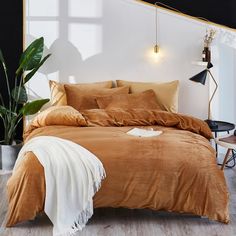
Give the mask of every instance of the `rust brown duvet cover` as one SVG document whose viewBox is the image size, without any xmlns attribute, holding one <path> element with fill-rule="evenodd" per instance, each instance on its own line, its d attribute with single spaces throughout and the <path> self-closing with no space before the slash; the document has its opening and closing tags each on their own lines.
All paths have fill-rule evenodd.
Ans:
<svg viewBox="0 0 236 236">
<path fill-rule="evenodd" d="M 66 124 L 65 119 L 73 114 L 68 112 L 67 117 L 63 116 L 64 121 L 62 126 L 57 114 L 57 120 L 53 119 L 53 113 L 48 121 L 42 114 L 30 125 L 25 134 L 25 141 L 37 136 L 54 136 L 70 140 L 81 145 L 96 155 L 103 163 L 107 176 L 103 182 L 101 188 L 94 197 L 94 207 L 121 207 L 135 209 L 149 208 L 155 210 L 160 210 L 206 216 L 210 219 L 228 223 L 229 219 L 228 206 L 228 193 L 223 172 L 217 167 L 214 149 L 210 145 L 211 132 L 206 124 L 202 121 L 188 116 L 153 110 L 146 111 L 142 110 L 116 110 L 112 111 L 100 110 L 89 110 L 83 112 L 78 119 L 75 112 Z M 26 154 L 24 160 L 14 172 L 7 185 L 9 204 L 7 223 L 9 227 L 23 221 L 34 219 L 36 215 L 44 210 L 45 188 L 44 169 L 32 152 Z M 125 133 L 135 127 L 150 128 L 163 131 L 160 136 L 145 138 L 131 136 Z M 76 118 L 76 122 L 71 121 Z"/>
</svg>

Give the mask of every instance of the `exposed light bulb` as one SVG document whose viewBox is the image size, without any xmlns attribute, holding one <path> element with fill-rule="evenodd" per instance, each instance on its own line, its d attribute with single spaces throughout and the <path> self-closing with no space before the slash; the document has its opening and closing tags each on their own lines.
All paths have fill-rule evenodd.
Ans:
<svg viewBox="0 0 236 236">
<path fill-rule="evenodd" d="M 159 49 L 160 49 L 158 45 L 156 44 L 154 47 L 154 53 L 157 53 L 155 54 L 159 53 Z"/>
</svg>

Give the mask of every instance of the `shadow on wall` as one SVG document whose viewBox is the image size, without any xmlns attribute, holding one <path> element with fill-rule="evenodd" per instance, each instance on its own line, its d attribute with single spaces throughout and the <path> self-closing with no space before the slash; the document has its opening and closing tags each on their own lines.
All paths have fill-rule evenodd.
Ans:
<svg viewBox="0 0 236 236">
<path fill-rule="evenodd" d="M 95 81 L 107 79 L 111 79 L 112 75 L 120 72 L 119 65 L 122 65 L 122 73 L 130 70 L 133 63 L 129 59 L 126 54 L 126 50 L 130 50 L 130 54 L 133 54 L 132 49 L 125 45 L 130 45 L 129 40 L 126 36 L 129 29 L 126 24 L 122 24 L 122 20 L 115 22 L 103 22 L 103 13 L 106 12 L 104 8 L 103 0 L 89 0 L 88 3 L 84 1 L 67 1 L 59 0 L 57 4 L 59 16 L 57 18 L 57 26 L 58 32 L 55 32 L 55 17 L 45 16 L 28 16 L 27 21 L 31 23 L 27 33 L 33 32 L 34 24 L 42 27 L 42 30 L 45 34 L 46 43 L 48 38 L 53 37 L 46 34 L 47 30 L 43 31 L 44 25 L 50 28 L 50 21 L 54 22 L 52 29 L 51 35 L 57 34 L 56 40 L 54 40 L 49 47 L 45 49 L 45 53 L 52 53 L 51 57 L 45 65 L 40 70 L 41 73 L 47 75 L 58 72 L 56 80 L 63 82 L 80 82 Z M 109 4 L 106 0 L 106 8 L 115 7 L 115 1 L 111 0 Z M 34 40 L 34 36 L 28 33 L 26 42 L 29 43 Z M 116 30 L 121 23 L 124 29 L 119 31 L 118 36 Z M 107 41 L 103 31 L 106 26 L 107 35 L 109 39 Z M 119 45 L 112 43 L 116 41 L 119 36 Z M 88 5 L 94 5 L 92 9 L 88 9 Z M 135 58 L 134 55 L 129 58 Z M 75 9 L 79 9 L 77 13 Z"/>
<path fill-rule="evenodd" d="M 54 14 L 44 13 L 45 7 L 37 10 L 38 15 L 46 14 L 46 16 L 38 16 L 30 15 L 31 11 L 35 14 L 33 9 L 28 13 L 27 20 L 29 24 L 28 31 L 29 34 L 27 42 L 30 42 L 31 35 L 44 34 L 48 48 L 52 56 L 41 70 L 42 73 L 47 74 L 58 72 L 57 77 L 62 82 L 79 82 L 94 81 L 108 79 L 120 79 L 121 76 L 131 80 L 139 80 L 137 73 L 144 80 L 157 81 L 158 74 L 165 74 L 165 77 L 160 75 L 158 80 L 173 79 L 173 76 L 167 76 L 171 74 L 168 66 L 173 62 L 165 61 L 166 66 L 160 66 L 161 63 L 150 63 L 147 58 L 147 50 L 153 50 L 153 46 L 155 37 L 154 26 L 155 25 L 154 18 L 149 9 L 127 0 L 97 0 L 79 1 L 74 0 L 66 1 L 60 0 L 54 1 L 58 10 L 53 16 L 48 16 Z M 192 52 L 190 47 L 186 44 L 188 52 Z M 148 18 L 148 25 L 147 20 L 143 20 L 143 15 Z M 175 40 L 176 45 L 182 41 Z M 161 52 L 165 51 L 165 47 L 163 47 Z M 34 32 L 37 26 L 36 34 Z M 137 13 L 136 17 L 133 13 Z M 162 62 L 166 59 L 162 58 Z M 150 78 L 147 78 L 147 73 Z M 173 55 L 170 55 L 173 59 Z"/>
</svg>

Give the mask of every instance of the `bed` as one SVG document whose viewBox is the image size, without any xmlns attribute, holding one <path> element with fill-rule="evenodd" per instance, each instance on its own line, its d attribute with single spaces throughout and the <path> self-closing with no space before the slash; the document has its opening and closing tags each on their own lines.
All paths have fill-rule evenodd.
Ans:
<svg viewBox="0 0 236 236">
<path fill-rule="evenodd" d="M 207 217 L 212 220 L 228 223 L 229 219 L 228 205 L 229 201 L 227 188 L 223 172 L 218 168 L 215 156 L 216 154 L 209 141 L 213 136 L 206 123 L 198 119 L 188 116 L 155 109 L 123 109 L 119 108 L 109 109 L 90 109 L 79 112 L 68 106 L 60 106 L 41 113 L 37 117 L 26 130 L 24 136 L 26 142 L 36 136 L 54 136 L 73 141 L 88 149 L 100 159 L 104 166 L 107 176 L 103 182 L 101 188 L 94 197 L 94 208 L 106 207 L 138 209 L 146 208 L 158 211 L 162 210 L 171 212 L 186 213 Z M 29 152 L 18 168 L 14 172 L 7 185 L 9 204 L 7 223 L 8 228 L 26 220 L 32 220 L 44 209 L 45 191 L 45 181 L 43 168 L 33 153 Z M 135 127 L 164 131 L 160 136 L 146 138 L 130 136 L 126 132 Z"/>
</svg>

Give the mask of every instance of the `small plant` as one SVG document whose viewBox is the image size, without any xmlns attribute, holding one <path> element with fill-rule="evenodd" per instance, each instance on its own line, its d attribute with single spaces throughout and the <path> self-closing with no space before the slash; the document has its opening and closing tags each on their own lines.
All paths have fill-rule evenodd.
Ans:
<svg viewBox="0 0 236 236">
<path fill-rule="evenodd" d="M 1 92 L 0 95 L 0 118 L 2 119 L 4 128 L 4 139 L 1 143 L 5 145 L 12 145 L 16 134 L 16 129 L 23 117 L 23 116 L 32 115 L 38 112 L 42 107 L 45 104 L 50 100 L 48 99 L 42 99 L 29 102 L 26 90 L 25 85 L 35 74 L 38 70 L 50 56 L 52 54 L 48 54 L 48 55 L 42 59 L 43 55 L 44 45 L 44 39 L 45 38 L 41 37 L 30 44 L 20 57 L 19 66 L 15 73 L 14 81 L 11 81 L 8 76 L 7 67 L 3 55 L 2 51 L 0 49 L 0 62 L 3 68 L 5 76 L 4 75 L 7 89 L 8 97 L 8 103 L 4 102 Z M 10 84 L 14 83 L 14 87 L 11 89 Z"/>
<path fill-rule="evenodd" d="M 211 44 L 213 41 L 217 32 L 216 30 L 212 29 L 208 29 L 207 28 L 206 33 L 204 37 L 204 47 L 205 47 L 209 48 L 211 45 Z"/>
</svg>

